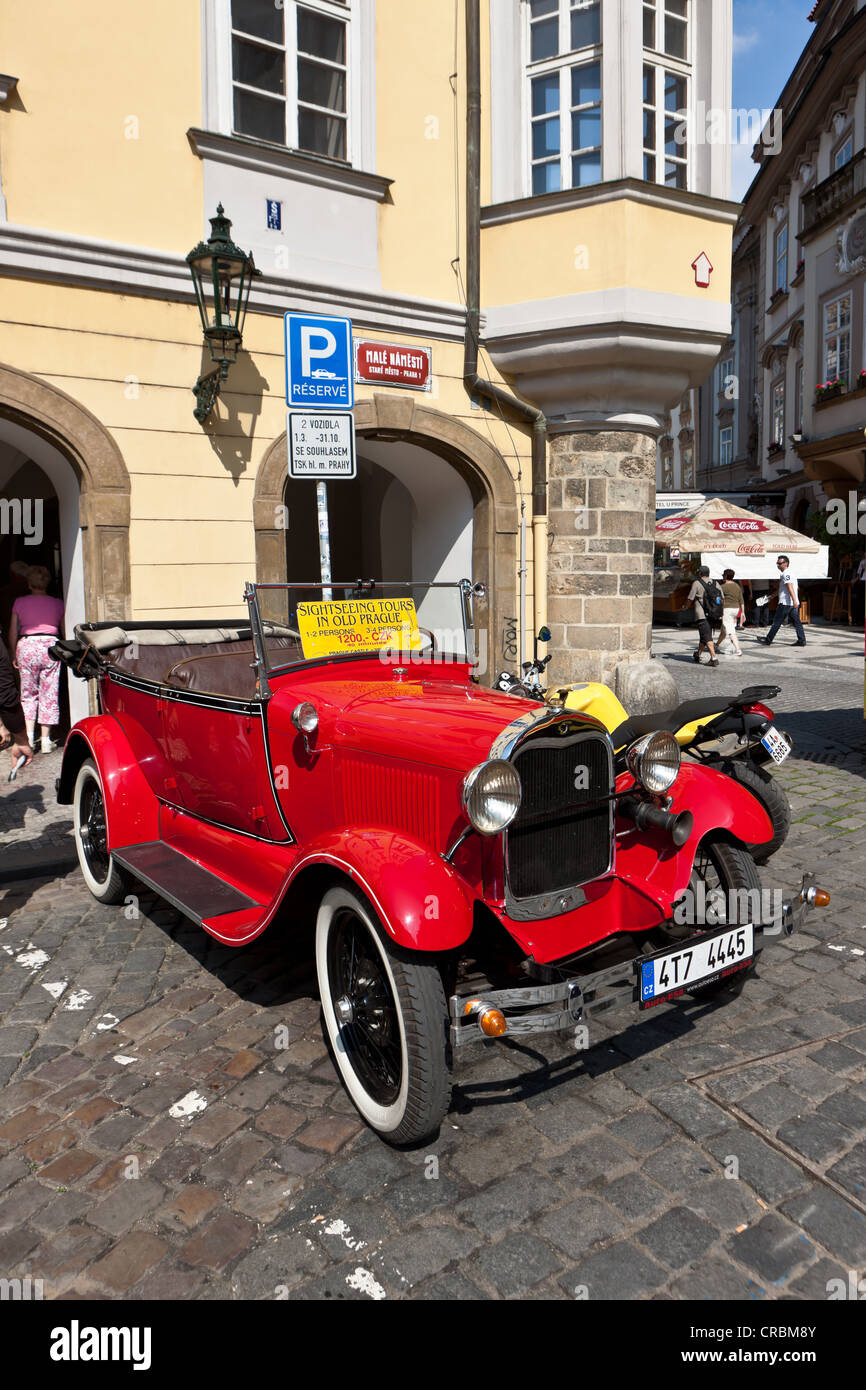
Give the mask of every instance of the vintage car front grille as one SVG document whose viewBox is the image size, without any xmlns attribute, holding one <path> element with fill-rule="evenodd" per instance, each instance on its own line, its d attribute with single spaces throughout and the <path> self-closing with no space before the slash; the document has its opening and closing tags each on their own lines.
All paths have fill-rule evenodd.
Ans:
<svg viewBox="0 0 866 1390">
<path fill-rule="evenodd" d="M 568 737 L 558 736 L 530 740 L 514 752 L 513 761 L 522 781 L 522 805 L 506 836 L 506 867 L 509 898 L 528 907 L 530 899 L 536 916 L 564 910 L 560 895 L 603 875 L 611 866 L 613 841 L 612 803 L 608 799 L 613 790 L 613 771 L 610 741 L 596 734 L 582 733 Z M 572 895 L 567 898 L 569 907 L 576 905 Z M 555 903 L 547 901 L 559 894 Z"/>
</svg>

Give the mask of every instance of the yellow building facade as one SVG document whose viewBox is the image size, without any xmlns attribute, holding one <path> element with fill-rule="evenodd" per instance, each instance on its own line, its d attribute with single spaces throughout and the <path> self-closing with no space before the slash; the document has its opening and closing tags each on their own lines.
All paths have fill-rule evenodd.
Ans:
<svg viewBox="0 0 866 1390">
<path fill-rule="evenodd" d="M 0 15 L 0 223 L 0 498 L 7 501 L 0 564 L 48 559 L 67 603 L 67 619 L 236 616 L 245 580 L 317 579 L 314 485 L 287 480 L 283 314 L 298 310 L 351 317 L 356 338 L 431 349 L 430 389 L 356 384 L 357 484 L 331 484 L 333 571 L 337 578 L 482 579 L 490 589 L 482 624 L 487 674 L 514 661 L 535 623 L 550 621 L 557 678 L 605 677 L 648 656 L 655 441 L 666 411 L 706 374 L 730 330 L 730 240 L 736 210 L 727 201 L 726 151 L 703 142 L 694 116 L 700 102 L 726 102 L 730 71 L 730 0 L 597 0 L 435 0 L 181 0 L 158 0 L 120 13 L 104 0 L 49 1 Z M 194 419 L 192 385 L 210 366 L 185 254 L 206 232 L 220 202 L 257 267 L 239 355 L 206 422 Z M 479 376 L 544 411 L 547 441 L 543 481 L 533 495 L 532 428 L 522 412 L 467 390 L 465 349 L 472 197 L 481 205 L 477 251 L 481 298 Z M 481 94 L 479 180 L 467 179 L 474 32 Z M 14 499 L 45 502 L 43 536 L 14 532 Z"/>
</svg>

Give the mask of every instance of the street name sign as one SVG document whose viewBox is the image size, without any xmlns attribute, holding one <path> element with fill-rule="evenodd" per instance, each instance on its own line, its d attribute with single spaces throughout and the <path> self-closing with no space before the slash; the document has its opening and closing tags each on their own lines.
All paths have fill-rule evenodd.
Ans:
<svg viewBox="0 0 866 1390">
<path fill-rule="evenodd" d="M 286 399 L 288 406 L 327 411 L 350 410 L 354 404 L 351 319 L 299 313 L 286 313 L 285 320 Z"/>
<path fill-rule="evenodd" d="M 353 415 L 349 412 L 301 411 L 289 410 L 287 414 L 289 476 L 295 479 L 312 479 L 318 481 L 327 479 L 352 478 L 356 476 L 355 432 Z"/>
</svg>

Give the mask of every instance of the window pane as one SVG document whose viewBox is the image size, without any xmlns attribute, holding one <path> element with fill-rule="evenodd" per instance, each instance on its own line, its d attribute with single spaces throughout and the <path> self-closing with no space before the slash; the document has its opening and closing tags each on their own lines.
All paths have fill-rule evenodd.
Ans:
<svg viewBox="0 0 866 1390">
<path fill-rule="evenodd" d="M 685 110 L 686 106 L 686 78 L 665 71 L 664 78 L 664 105 L 666 110 L 670 112 Z"/>
<path fill-rule="evenodd" d="M 684 18 L 687 16 L 687 10 L 688 0 L 665 0 L 665 9 L 668 13 L 672 13 L 680 16 Z"/>
<path fill-rule="evenodd" d="M 298 12 L 298 48 L 300 52 L 324 58 L 336 63 L 345 63 L 345 24 L 299 7 Z"/>
<path fill-rule="evenodd" d="M 572 187 L 580 187 L 599 182 L 601 178 L 601 153 L 596 153 L 577 156 L 572 159 Z"/>
<path fill-rule="evenodd" d="M 535 78 L 532 82 L 532 113 L 535 116 L 559 111 L 559 73 L 548 76 Z"/>
<path fill-rule="evenodd" d="M 589 111 L 573 114 L 572 119 L 572 149 L 575 150 L 601 146 L 601 113 L 599 109 Z"/>
<path fill-rule="evenodd" d="M 686 168 L 684 164 L 676 164 L 666 161 L 665 164 L 665 185 L 682 189 L 686 189 Z"/>
<path fill-rule="evenodd" d="M 601 64 L 597 62 L 572 69 L 572 107 L 599 101 L 601 96 Z"/>
<path fill-rule="evenodd" d="M 687 55 L 687 24 L 677 19 L 666 16 L 665 25 L 665 53 L 671 56 L 684 59 Z"/>
<path fill-rule="evenodd" d="M 596 44 L 600 41 L 600 4 L 594 4 L 587 8 L 572 10 L 571 19 L 571 48 L 575 49 Z"/>
<path fill-rule="evenodd" d="M 674 158 L 684 158 L 686 154 L 686 145 L 687 133 L 685 122 L 677 117 L 673 118 L 665 117 L 665 155 Z"/>
<path fill-rule="evenodd" d="M 540 21 L 531 26 L 531 61 L 537 61 L 556 56 L 558 52 L 558 39 L 559 21 L 557 17 L 552 19 Z"/>
<path fill-rule="evenodd" d="M 645 6 L 643 12 L 643 47 L 652 49 L 655 49 L 655 12 L 650 8 Z"/>
<path fill-rule="evenodd" d="M 643 176 L 645 181 L 656 182 L 656 161 L 654 156 L 644 155 L 644 171 Z"/>
<path fill-rule="evenodd" d="M 643 144 L 645 148 L 651 149 L 655 150 L 656 138 L 656 129 L 655 112 L 648 110 L 644 110 L 643 115 Z"/>
<path fill-rule="evenodd" d="M 533 159 L 539 159 L 560 153 L 560 133 L 559 120 L 556 118 L 548 120 L 535 122 L 532 128 Z"/>
<path fill-rule="evenodd" d="M 248 92 L 234 88 L 234 129 L 239 133 L 281 144 L 285 144 L 285 105 L 282 100 L 260 97 Z"/>
<path fill-rule="evenodd" d="M 531 18 L 534 19 L 546 15 L 555 14 L 558 10 L 559 0 L 530 0 Z"/>
<path fill-rule="evenodd" d="M 278 94 L 284 93 L 284 55 L 281 51 L 260 47 L 236 38 L 232 40 L 233 60 L 233 76 L 235 81 Z"/>
<path fill-rule="evenodd" d="M 537 195 L 549 192 L 559 191 L 561 186 L 560 171 L 560 166 L 558 161 L 546 164 L 538 164 L 533 167 L 533 194 Z"/>
<path fill-rule="evenodd" d="M 298 109 L 299 148 L 306 151 L 344 160 L 346 156 L 346 123 L 344 119 L 326 116 L 303 108 Z"/>
<path fill-rule="evenodd" d="M 345 75 L 343 71 L 325 67 L 304 59 L 298 59 L 298 90 L 299 100 L 345 113 Z"/>
<path fill-rule="evenodd" d="M 283 9 L 275 6 L 272 0 L 232 0 L 231 7 L 232 25 L 235 29 L 278 43 L 283 43 Z"/>
<path fill-rule="evenodd" d="M 643 70 L 643 101 L 648 104 L 655 104 L 655 68 L 649 65 L 644 65 Z"/>
</svg>

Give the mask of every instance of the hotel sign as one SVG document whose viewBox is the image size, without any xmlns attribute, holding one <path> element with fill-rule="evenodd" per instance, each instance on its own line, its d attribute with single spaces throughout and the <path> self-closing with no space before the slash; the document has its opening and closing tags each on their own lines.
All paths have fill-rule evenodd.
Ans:
<svg viewBox="0 0 866 1390">
<path fill-rule="evenodd" d="M 354 339 L 355 366 L 354 377 L 356 383 L 388 385 L 411 389 L 430 391 L 432 383 L 432 348 L 421 347 L 359 339 Z"/>
</svg>

